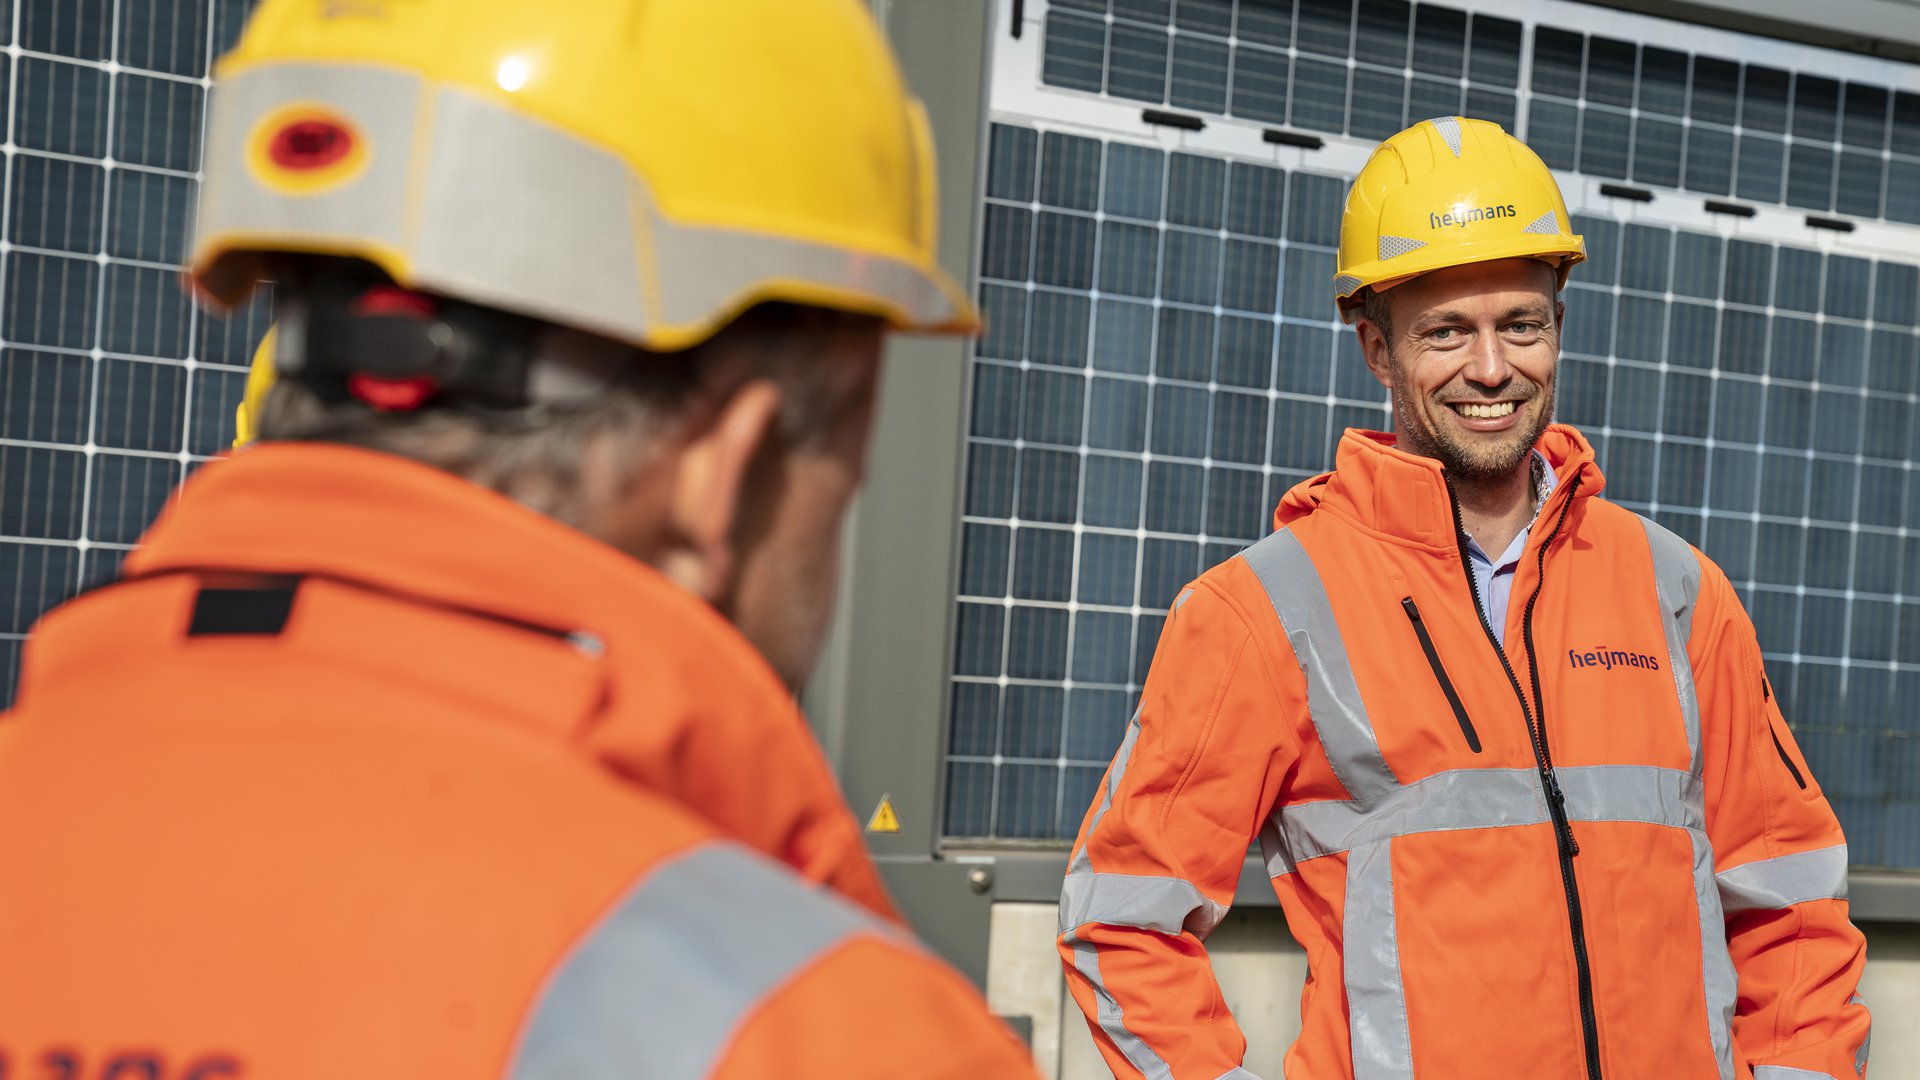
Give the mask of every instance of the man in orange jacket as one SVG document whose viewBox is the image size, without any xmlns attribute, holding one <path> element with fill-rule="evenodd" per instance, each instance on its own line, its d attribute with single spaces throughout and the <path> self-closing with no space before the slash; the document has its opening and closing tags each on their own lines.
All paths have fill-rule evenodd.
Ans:
<svg viewBox="0 0 1920 1080">
<path fill-rule="evenodd" d="M 1532 152 L 1491 123 L 1450 117 L 1425 122 L 1384 142 L 1354 181 L 1345 209 L 1335 291 L 1372 371 L 1391 391 L 1398 435 L 1347 431 L 1332 471 L 1293 489 L 1276 512 L 1276 533 L 1193 581 L 1170 613 L 1140 707 L 1080 832 L 1063 892 L 1060 947 L 1071 988 L 1116 1076 L 1187 1080 L 1253 1076 L 1201 944 L 1227 910 L 1248 844 L 1256 838 L 1290 927 L 1309 959 L 1300 1035 L 1284 1061 L 1288 1080 L 1526 1077 L 1548 1080 L 1857 1080 L 1865 1073 L 1870 1016 L 1857 995 L 1865 942 L 1847 918 L 1845 840 L 1773 700 L 1752 626 L 1720 569 L 1666 529 L 1598 498 L 1604 481 L 1580 433 L 1551 421 L 1566 274 L 1584 255 L 1553 177 Z"/>
<path fill-rule="evenodd" d="M 191 275 L 215 300 L 236 304 L 263 278 L 276 282 L 276 383 L 257 418 L 263 443 L 201 469 L 127 562 L 121 579 L 48 615 L 28 649 L 18 706 L 0 727 L 0 1076 L 119 1080 L 372 1077 L 1034 1078 L 1023 1050 L 961 977 L 915 944 L 895 914 L 790 692 L 811 666 L 831 604 L 841 519 L 862 473 L 885 326 L 966 332 L 976 316 L 934 263 L 927 128 L 858 0 L 602 0 L 562 5 L 480 0 L 337 4 L 267 0 L 220 68 Z"/>
</svg>

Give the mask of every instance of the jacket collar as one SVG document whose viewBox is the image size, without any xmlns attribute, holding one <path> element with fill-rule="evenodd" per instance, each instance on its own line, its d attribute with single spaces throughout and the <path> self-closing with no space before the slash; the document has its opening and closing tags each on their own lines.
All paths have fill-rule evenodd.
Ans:
<svg viewBox="0 0 1920 1080">
<path fill-rule="evenodd" d="M 1277 530 L 1318 511 L 1332 513 L 1382 540 L 1454 554 L 1458 544 L 1451 496 L 1439 461 L 1398 450 L 1393 433 L 1347 429 L 1338 445 L 1334 470 L 1309 479 L 1289 490 L 1276 510 L 1274 524 Z M 1552 423 L 1535 446 L 1555 469 L 1556 487 L 1539 514 L 1544 519 L 1565 498 L 1583 499 L 1598 493 L 1605 484 L 1589 444 L 1574 427 Z"/>
<path fill-rule="evenodd" d="M 603 671 L 602 707 L 566 739 L 621 779 L 669 798 L 733 836 L 887 915 L 893 912 L 829 767 L 792 696 L 754 648 L 712 608 L 636 560 L 489 490 L 425 466 L 387 455 L 330 444 L 261 444 L 201 467 L 123 565 L 127 578 L 187 569 L 323 576 L 355 582 L 384 593 L 554 630 L 592 635 Z"/>
<path fill-rule="evenodd" d="M 635 560 L 502 496 L 429 467 L 385 454 L 334 445 L 267 443 L 204 465 L 123 563 L 126 577 L 201 567 L 260 573 L 315 574 L 350 579 L 385 591 L 540 626 L 599 634 L 621 623 L 638 599 L 646 610 L 700 624 L 704 646 L 725 648 L 766 678 L 752 680 L 755 697 L 779 692 L 778 683 L 746 642 L 707 607 Z M 218 512 L 196 513 L 204 505 Z"/>
</svg>

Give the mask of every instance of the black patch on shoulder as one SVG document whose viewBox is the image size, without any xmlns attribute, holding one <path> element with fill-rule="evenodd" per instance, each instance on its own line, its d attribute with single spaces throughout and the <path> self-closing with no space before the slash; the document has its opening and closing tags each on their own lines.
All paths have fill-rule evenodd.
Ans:
<svg viewBox="0 0 1920 1080">
<path fill-rule="evenodd" d="M 196 597 L 188 633 L 189 637 L 220 635 L 274 636 L 282 633 L 289 617 L 301 579 L 293 578 L 250 588 L 229 588 L 203 587 Z"/>
</svg>

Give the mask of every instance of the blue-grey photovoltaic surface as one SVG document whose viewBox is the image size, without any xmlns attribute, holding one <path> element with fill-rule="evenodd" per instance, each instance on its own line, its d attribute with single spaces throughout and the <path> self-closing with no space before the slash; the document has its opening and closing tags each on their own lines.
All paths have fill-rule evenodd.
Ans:
<svg viewBox="0 0 1920 1080">
<path fill-rule="evenodd" d="M 5 174 L 0 216 L 0 706 L 12 700 L 22 643 L 31 624 L 47 608 L 88 584 L 112 578 L 122 557 L 188 470 L 229 444 L 247 360 L 267 321 L 264 301 L 225 320 L 196 312 L 177 282 L 198 183 L 209 61 L 233 42 L 251 5 L 247 0 L 0 0 L 0 88 L 6 107 Z"/>
<path fill-rule="evenodd" d="M 1529 141 L 1551 167 L 1581 174 L 1864 218 L 1920 224 L 1920 186 L 1910 181 L 1920 167 L 1920 94 L 1860 82 L 1537 24 L 1525 64 L 1523 24 L 1503 17 L 1399 0 L 1301 0 L 1294 3 L 1214 0 L 1058 0 L 1047 13 L 1043 81 L 1051 86 L 1235 117 L 1257 123 L 1378 139 L 1428 116 L 1464 113 L 1515 128 L 1523 82 L 1529 94 Z"/>
<path fill-rule="evenodd" d="M 1183 583 L 1269 531 L 1271 510 L 1286 487 L 1328 467 L 1343 428 L 1387 426 L 1384 397 L 1334 316 L 1329 285 L 1345 178 L 1007 124 L 992 126 L 980 298 L 992 326 L 974 360 L 944 826 L 950 838 L 1059 841 L 1071 839 L 1137 700 L 1166 609 Z M 1559 413 L 1594 442 L 1612 499 L 1656 518 L 1701 547 L 1727 571 L 1752 613 L 1782 707 L 1845 826 L 1857 865 L 1920 867 L 1920 711 L 1899 704 L 1920 700 L 1920 503 L 1911 463 L 1920 447 L 1915 390 L 1920 266 L 1697 232 L 1577 215 L 1590 254 L 1569 291 Z M 1358 65 L 1320 124 L 1302 119 L 1301 82 L 1280 76 L 1253 119 L 1376 136 L 1426 114 L 1510 102 L 1518 69 L 1516 25 L 1429 6 L 1300 0 L 1298 21 L 1265 4 L 1113 2 L 1111 38 L 1082 36 L 1078 10 L 1105 16 L 1106 3 L 1055 3 L 1047 15 L 1044 81 L 1215 112 L 1242 99 L 1179 89 L 1180 79 L 1219 88 L 1179 62 L 1184 38 L 1234 33 L 1242 51 L 1263 43 L 1402 66 L 1408 27 L 1454 27 L 1448 50 L 1416 44 L 1407 95 L 1420 94 L 1421 50 L 1440 75 L 1472 77 L 1464 96 L 1367 115 Z M 1597 75 L 1587 54 L 1586 94 L 1609 85 L 1607 103 L 1651 99 L 1629 59 Z M 1120 29 L 1146 14 L 1158 34 L 1123 39 Z M 1126 54 L 1158 40 L 1147 61 Z M 1542 27 L 1535 50 L 1556 46 Z"/>
</svg>

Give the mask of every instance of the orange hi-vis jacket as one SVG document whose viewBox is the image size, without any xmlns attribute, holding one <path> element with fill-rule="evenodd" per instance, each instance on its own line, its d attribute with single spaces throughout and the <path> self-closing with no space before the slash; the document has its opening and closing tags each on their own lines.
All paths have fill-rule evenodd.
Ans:
<svg viewBox="0 0 1920 1080">
<path fill-rule="evenodd" d="M 1847 916 L 1845 840 L 1771 696 L 1752 626 L 1720 569 L 1666 529 L 1597 497 L 1603 480 L 1581 435 L 1555 424 L 1539 443 L 1559 479 L 1530 530 L 1501 636 L 1485 625 L 1465 559 L 1456 507 L 1439 463 L 1394 449 L 1391 435 L 1348 431 L 1333 471 L 1293 489 L 1278 508 L 1275 533 L 1191 583 L 1166 623 L 1139 710 L 1084 822 L 1064 886 L 1060 946 L 1071 989 L 1117 1077 L 1245 1080 L 1244 1039 L 1223 1001 L 1201 943 L 1225 913 L 1253 839 L 1310 969 L 1301 1002 L 1303 1030 L 1285 1057 L 1286 1080 L 1457 1080 L 1468 1077 L 1572 1080 L 1859 1080 L 1865 1069 L 1870 1016 L 1856 995 L 1865 942 Z"/>
<path fill-rule="evenodd" d="M 709 607 L 618 552 L 476 486 L 398 458 L 338 447 L 267 444 L 205 466 L 126 563 L 122 579 L 49 613 L 28 646 L 17 707 L 0 724 L 0 1076 L 185 1080 L 623 1076 L 666 1078 L 1035 1077 L 1022 1048 L 959 975 L 918 947 L 898 923 L 826 763 L 790 697 L 754 650 Z"/>
</svg>

